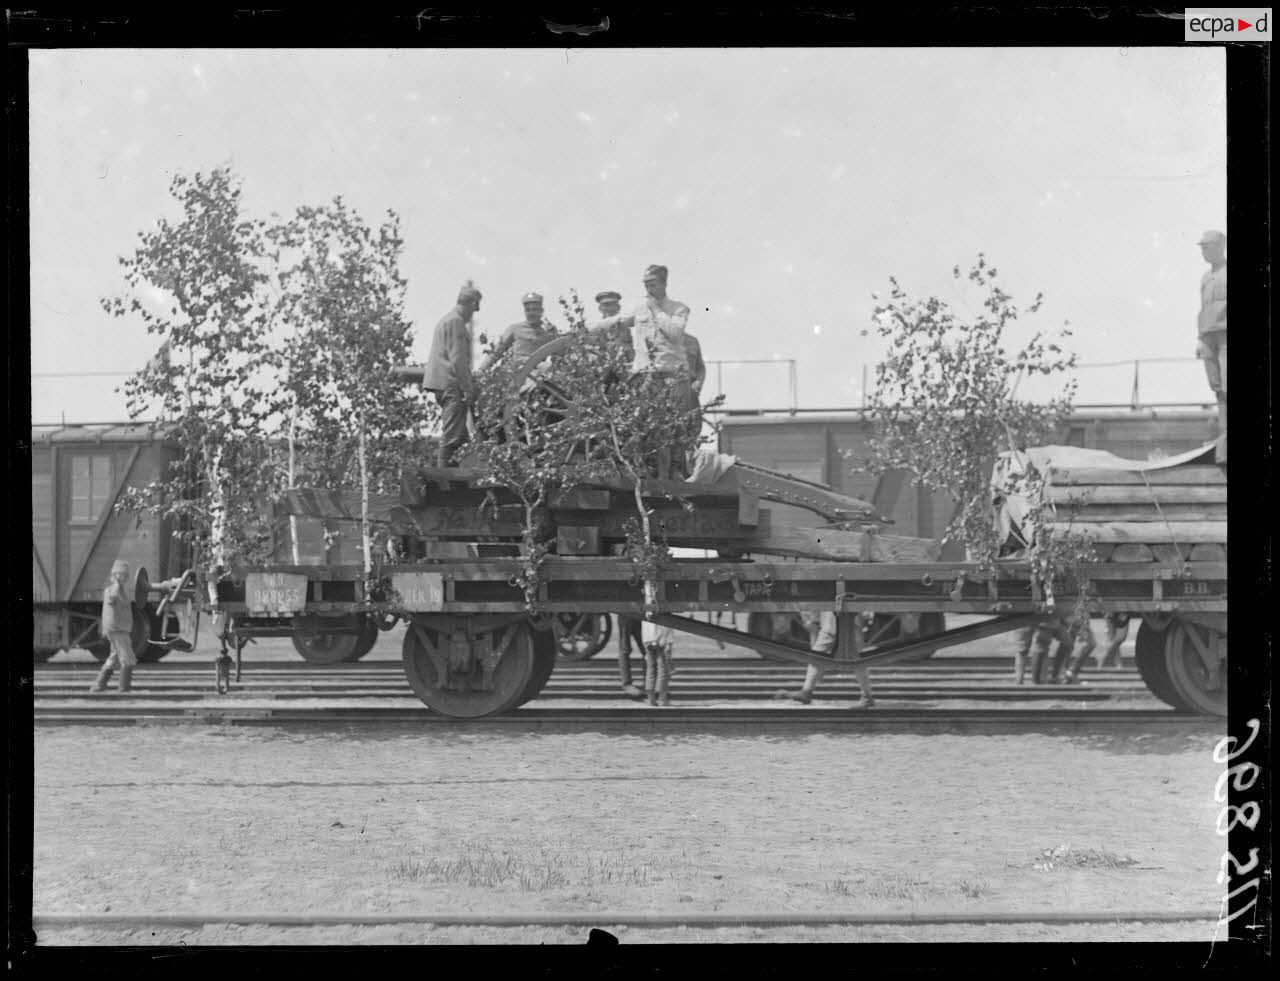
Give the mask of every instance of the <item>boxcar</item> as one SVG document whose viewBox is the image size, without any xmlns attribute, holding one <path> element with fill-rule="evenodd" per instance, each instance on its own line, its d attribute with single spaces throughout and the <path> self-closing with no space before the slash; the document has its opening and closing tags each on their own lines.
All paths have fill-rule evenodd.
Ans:
<svg viewBox="0 0 1280 981">
<path fill-rule="evenodd" d="M 141 660 L 157 660 L 175 645 L 160 640 L 166 633 L 158 615 L 160 598 L 150 583 L 183 575 L 187 557 L 168 522 L 154 516 L 118 512 L 114 506 L 127 486 L 144 486 L 162 475 L 179 453 L 162 428 L 154 424 L 92 424 L 82 425 L 33 426 L 31 448 L 33 554 L 34 658 L 41 662 L 63 648 L 84 647 L 101 660 L 110 652 L 100 629 L 101 596 L 114 560 L 129 561 L 135 611 L 134 648 Z"/>
</svg>

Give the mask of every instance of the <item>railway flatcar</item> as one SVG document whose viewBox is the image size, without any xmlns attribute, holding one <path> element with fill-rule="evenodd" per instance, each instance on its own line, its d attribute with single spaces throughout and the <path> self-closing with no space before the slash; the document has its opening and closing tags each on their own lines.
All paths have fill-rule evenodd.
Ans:
<svg viewBox="0 0 1280 981">
<path fill-rule="evenodd" d="M 33 558 L 33 655 L 37 663 L 64 649 L 83 646 L 101 661 L 109 655 L 109 645 L 100 628 L 101 596 L 114 560 L 129 561 L 134 609 L 133 647 L 141 661 L 155 661 L 184 643 L 172 612 L 152 583 L 182 575 L 189 565 L 187 554 L 170 523 L 154 516 L 118 512 L 114 506 L 127 486 L 143 486 L 160 476 L 179 453 L 162 426 L 149 423 L 33 426 L 31 448 Z"/>
</svg>

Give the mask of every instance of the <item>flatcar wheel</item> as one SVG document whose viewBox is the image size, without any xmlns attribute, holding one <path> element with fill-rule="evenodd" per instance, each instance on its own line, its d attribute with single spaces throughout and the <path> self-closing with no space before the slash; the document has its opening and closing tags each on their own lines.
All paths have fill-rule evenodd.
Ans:
<svg viewBox="0 0 1280 981">
<path fill-rule="evenodd" d="M 540 631 L 532 630 L 535 665 L 531 679 L 514 707 L 518 707 L 535 698 L 539 695 L 550 678 L 557 662 L 558 648 L 553 630 Z"/>
<path fill-rule="evenodd" d="M 558 613 L 553 622 L 559 654 L 567 660 L 580 661 L 593 657 L 606 646 L 612 635 L 612 621 L 608 614 L 585 613 Z"/>
<path fill-rule="evenodd" d="M 434 711 L 451 718 L 471 719 L 500 714 L 515 707 L 534 679 L 537 661 L 533 631 L 527 623 L 517 621 L 480 636 L 491 652 L 500 649 L 508 630 L 514 632 L 494 670 L 491 688 L 483 688 L 483 670 L 480 657 L 473 657 L 471 670 L 465 674 L 453 670 L 447 679 L 448 689 L 442 686 L 432 654 L 447 653 L 449 636 L 428 627 L 408 626 L 403 644 L 403 661 L 408 682 L 421 701 Z"/>
<path fill-rule="evenodd" d="M 1144 621 L 1139 626 L 1135 642 L 1135 662 L 1146 687 L 1160 700 L 1180 711 L 1187 711 L 1189 707 L 1178 694 L 1168 673 L 1165 652 L 1167 630 L 1157 630 Z"/>
<path fill-rule="evenodd" d="M 310 664 L 331 665 L 352 660 L 360 638 L 357 634 L 331 633 L 320 630 L 310 633 L 306 632 L 299 626 L 295 626 L 292 641 L 296 651 Z"/>
<path fill-rule="evenodd" d="M 1177 695 L 1192 712 L 1224 718 L 1227 717 L 1227 639 L 1224 633 L 1190 622 L 1175 619 L 1165 633 L 1164 655 L 1167 675 Z"/>
<path fill-rule="evenodd" d="M 171 646 L 150 642 L 160 634 L 160 628 L 157 619 L 151 616 L 149 612 L 134 605 L 133 610 L 133 627 L 131 636 L 134 653 L 140 663 L 153 663 L 165 657 L 171 650 Z"/>
<path fill-rule="evenodd" d="M 351 662 L 358 661 L 370 652 L 376 644 L 380 632 L 375 619 L 366 616 L 361 618 L 361 631 L 356 637 L 356 643 L 351 654 L 347 660 Z"/>
<path fill-rule="evenodd" d="M 58 652 L 59 648 L 55 647 L 33 647 L 33 659 L 35 663 L 43 663 L 48 661 L 54 654 Z"/>
</svg>

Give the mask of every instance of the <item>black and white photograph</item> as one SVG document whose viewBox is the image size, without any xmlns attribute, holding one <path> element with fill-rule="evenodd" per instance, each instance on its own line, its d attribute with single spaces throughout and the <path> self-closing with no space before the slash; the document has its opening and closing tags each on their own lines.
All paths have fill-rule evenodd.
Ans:
<svg viewBox="0 0 1280 981">
<path fill-rule="evenodd" d="M 1261 153 L 1230 120 L 1241 72 L 1232 45 L 1270 51 L 1267 12 L 1239 10 L 1229 36 L 1183 44 L 1180 18 L 1162 43 L 958 43 L 791 45 L 627 42 L 622 21 L 554 22 L 526 44 L 457 43 L 445 17 L 383 44 L 233 44 L 192 31 L 155 45 L 12 42 L 9 73 L 25 75 L 25 229 L 11 279 L 30 300 L 9 331 L 30 336 L 30 433 L 18 398 L 11 427 L 31 470 L 33 660 L 15 652 L 31 741 L 10 766 L 30 769 L 29 916 L 10 921 L 30 949 L 573 945 L 1010 944 L 1178 943 L 1204 962 L 1270 937 L 1270 858 L 1240 836 L 1268 832 L 1267 711 L 1238 700 L 1269 687 L 1269 626 L 1237 648 L 1254 673 L 1228 664 L 1227 267 L 1243 159 Z M 1236 461 L 1270 467 L 1267 315 L 1239 290 L 1269 291 L 1270 263 L 1240 222 L 1237 375 L 1254 389 L 1236 411 Z M 1269 483 L 1240 470 L 1237 485 L 1240 563 L 1270 542 Z M 1258 578 L 1239 585 L 1236 616 L 1267 619 Z"/>
</svg>

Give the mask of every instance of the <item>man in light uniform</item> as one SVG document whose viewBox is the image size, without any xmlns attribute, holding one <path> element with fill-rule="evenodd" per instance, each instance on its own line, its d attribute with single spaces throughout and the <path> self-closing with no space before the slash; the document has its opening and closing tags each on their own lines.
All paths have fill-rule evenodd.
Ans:
<svg viewBox="0 0 1280 981">
<path fill-rule="evenodd" d="M 664 266 L 650 265 L 645 269 L 642 280 L 647 295 L 646 300 L 635 309 L 631 328 L 634 359 L 632 364 L 633 380 L 642 385 L 665 385 L 674 390 L 677 405 L 687 408 L 693 399 L 688 360 L 684 338 L 690 311 L 688 306 L 669 297 L 667 293 L 668 270 Z M 659 454 L 659 477 L 675 478 L 670 450 L 665 448 Z M 685 461 L 681 460 L 678 469 L 685 470 Z"/>
<path fill-rule="evenodd" d="M 1204 361 L 1207 379 L 1217 399 L 1219 410 L 1219 462 L 1225 462 L 1227 422 L 1227 296 L 1226 235 L 1220 231 L 1209 230 L 1202 235 L 1199 244 L 1202 256 L 1210 267 L 1203 275 L 1201 281 L 1201 306 L 1198 318 L 1198 330 L 1197 357 Z"/>
<path fill-rule="evenodd" d="M 433 392 L 442 414 L 442 429 L 438 454 L 438 467 L 457 467 L 457 450 L 467 440 L 468 407 L 475 399 L 475 385 L 472 375 L 472 350 L 471 319 L 480 308 L 481 294 L 469 281 L 459 292 L 456 306 L 440 320 L 435 328 L 422 383 L 423 389 Z"/>
</svg>

